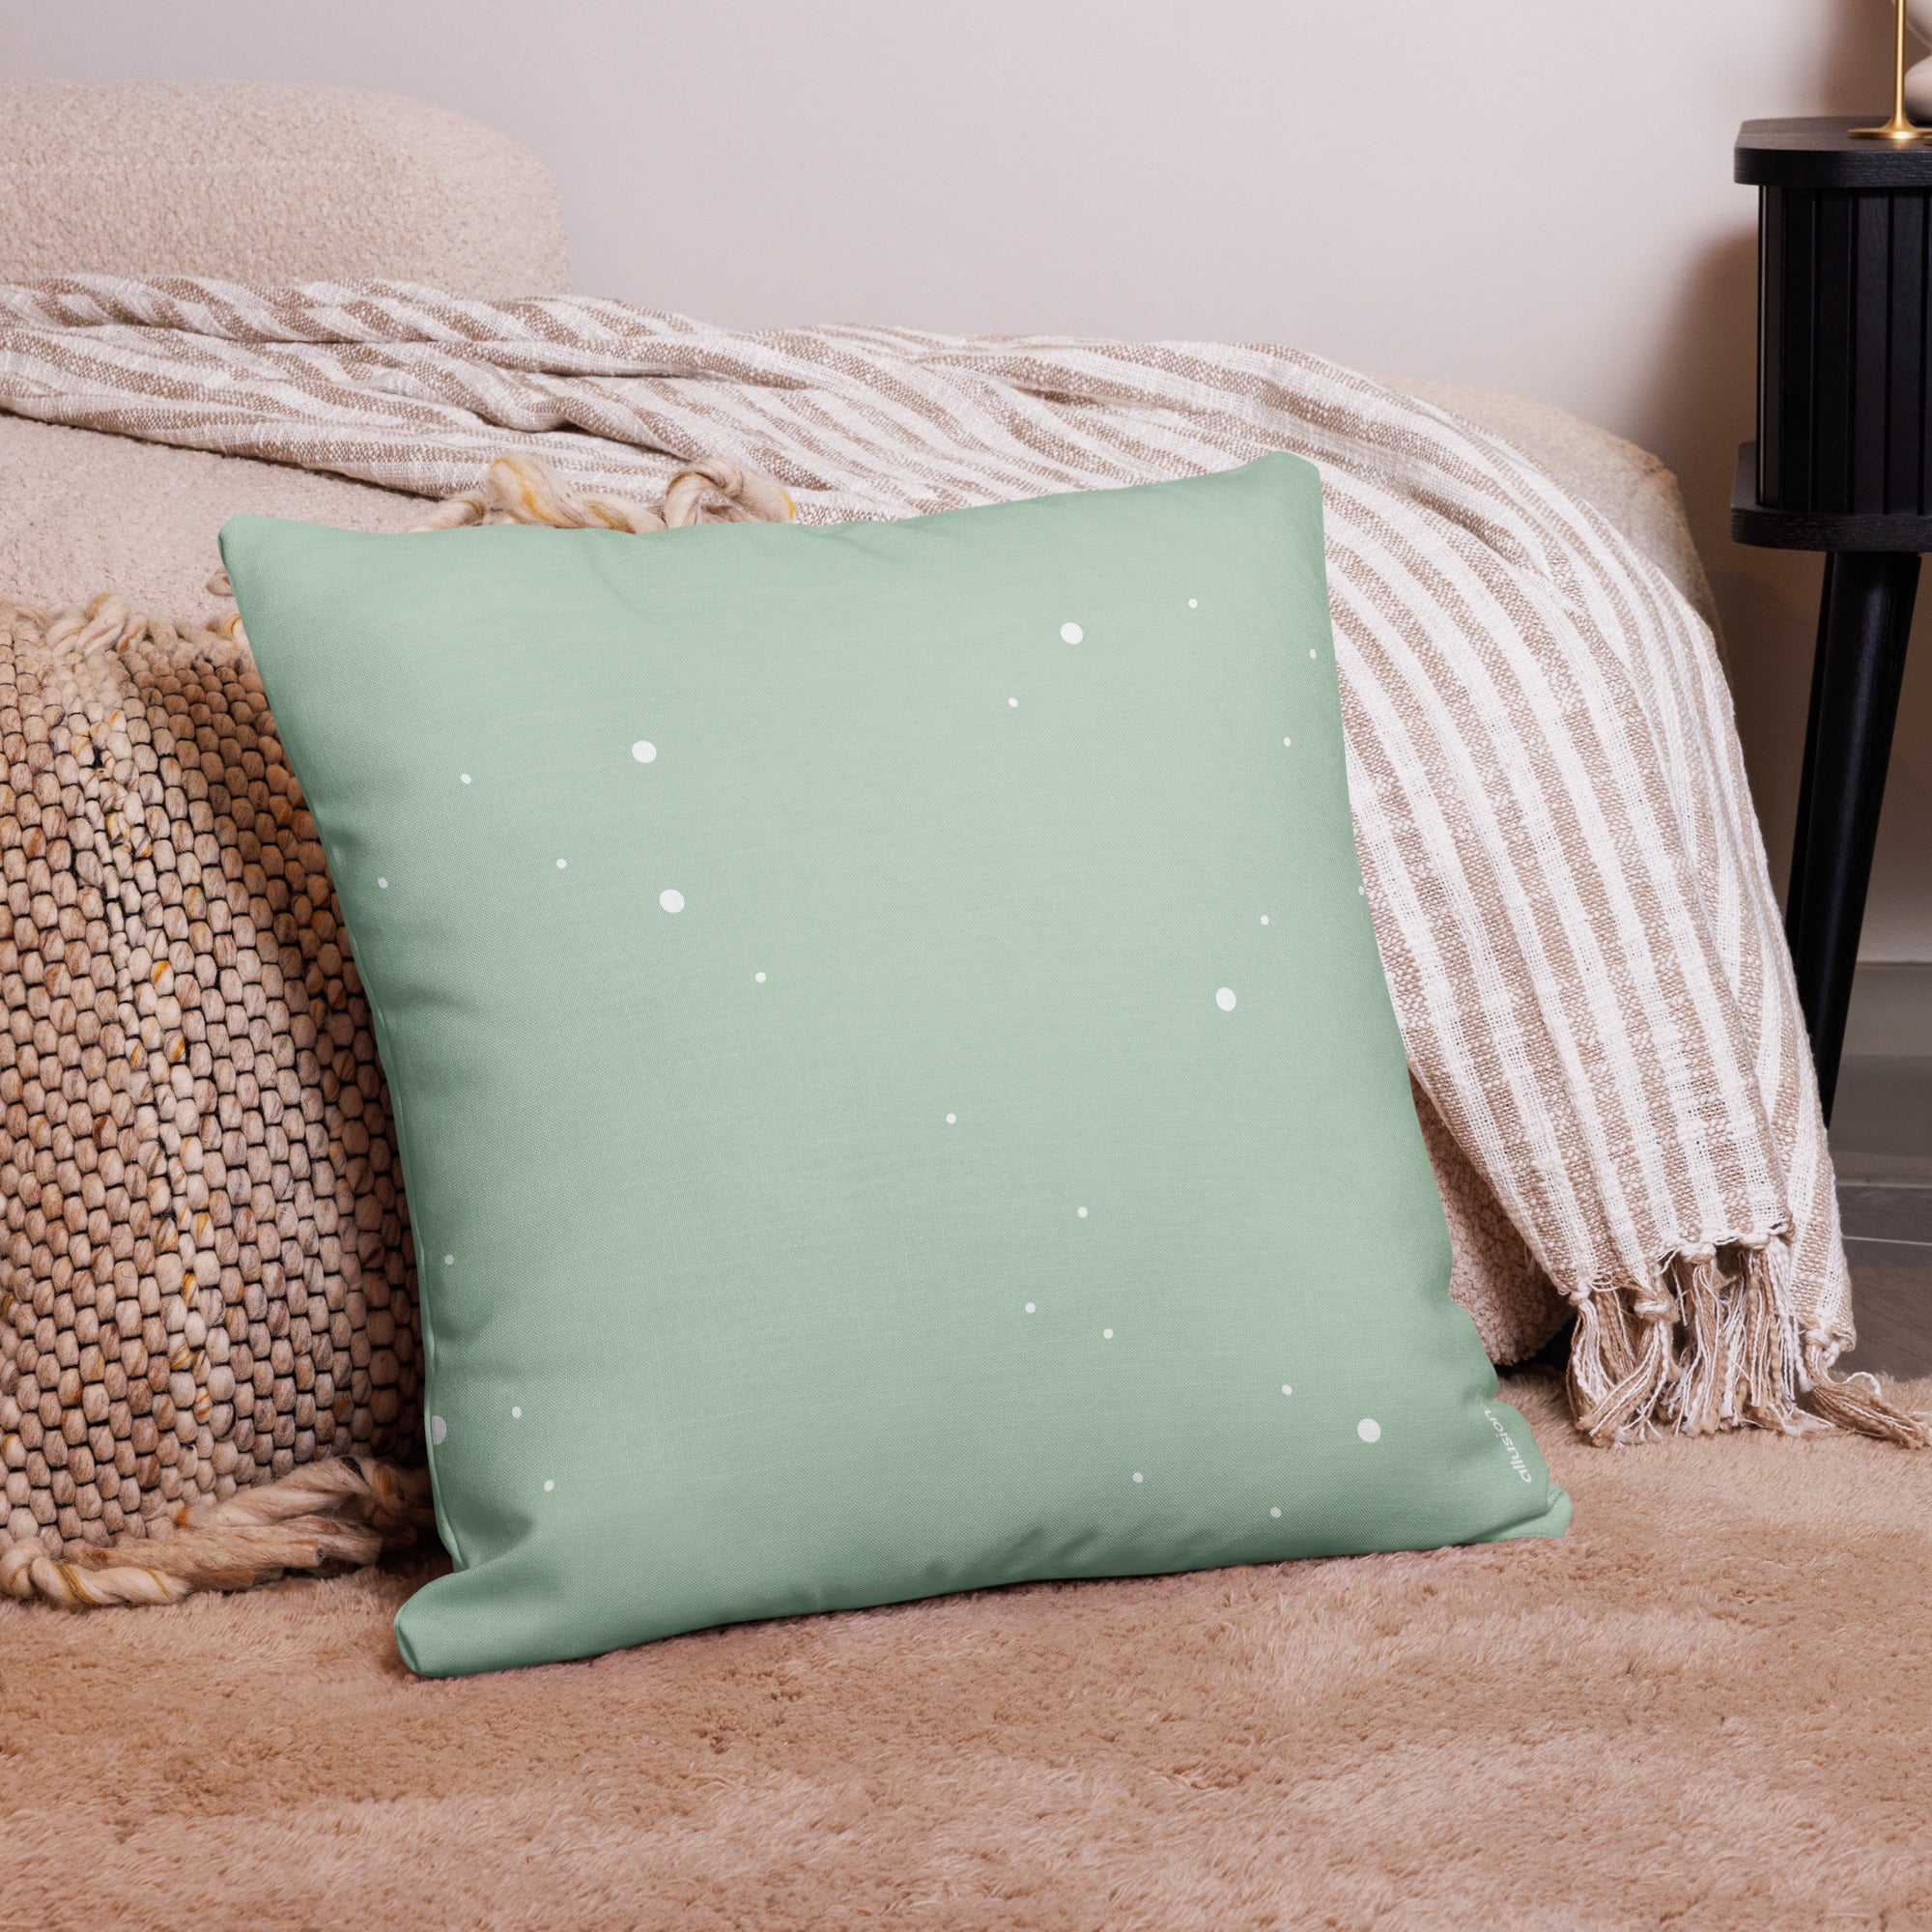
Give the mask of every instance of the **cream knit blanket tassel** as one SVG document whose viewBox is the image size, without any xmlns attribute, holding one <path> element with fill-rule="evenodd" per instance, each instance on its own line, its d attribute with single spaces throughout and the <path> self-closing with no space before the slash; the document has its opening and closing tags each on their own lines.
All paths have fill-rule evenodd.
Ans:
<svg viewBox="0 0 1932 1932">
<path fill-rule="evenodd" d="M 175 1534 L 87 1548 L 64 1561 L 28 1543 L 0 1553 L 0 1593 L 75 1609 L 175 1603 L 198 1591 L 246 1589 L 290 1572 L 369 1564 L 386 1549 L 410 1548 L 434 1522 L 428 1472 L 346 1455 L 303 1465 L 274 1483 L 239 1491 L 221 1502 L 179 1509 L 171 1519 Z"/>
<path fill-rule="evenodd" d="M 507 456 L 494 460 L 477 489 L 447 497 L 413 532 L 486 524 L 512 523 L 565 527 L 603 527 L 634 534 L 686 526 L 706 521 L 788 523 L 797 510 L 791 496 L 769 478 L 721 459 L 705 459 L 682 467 L 668 479 L 659 510 L 628 498 L 571 492 L 549 469 L 529 458 Z"/>
</svg>

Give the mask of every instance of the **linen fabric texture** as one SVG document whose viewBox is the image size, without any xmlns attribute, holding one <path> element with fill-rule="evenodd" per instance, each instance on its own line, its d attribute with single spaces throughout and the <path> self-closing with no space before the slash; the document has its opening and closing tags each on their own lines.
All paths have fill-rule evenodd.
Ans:
<svg viewBox="0 0 1932 1932">
<path fill-rule="evenodd" d="M 721 1622 L 893 1601 L 1030 1578 L 1112 1576 L 1561 1532 L 1569 1510 L 1447 1288 L 1450 1254 L 1351 838 L 1316 472 L 1284 456 L 1209 478 L 838 528 L 709 526 L 644 537 L 503 526 L 395 539 L 242 519 L 222 549 L 279 730 L 321 831 L 387 1069 L 418 1254 L 438 1524 L 458 1567 L 402 1607 L 396 1636 L 411 1668 L 441 1675 L 584 1655 Z"/>
</svg>

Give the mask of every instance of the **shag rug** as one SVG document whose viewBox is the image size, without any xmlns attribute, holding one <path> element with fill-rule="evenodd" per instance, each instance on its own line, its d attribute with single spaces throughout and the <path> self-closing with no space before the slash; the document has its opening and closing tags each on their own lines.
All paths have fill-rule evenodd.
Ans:
<svg viewBox="0 0 1932 1932">
<path fill-rule="evenodd" d="M 1932 1926 L 1932 1459 L 1839 1433 L 1794 1442 L 1756 1432 L 1604 1452 L 1577 1440 L 1550 1379 L 1506 1379 L 1577 1506 L 1565 1541 L 1042 1587 L 704 1633 L 588 1662 L 439 1683 L 410 1679 L 393 1651 L 388 1618 L 430 1566 L 396 1567 L 141 1611 L 0 1607 L 0 1924 L 41 1928 L 1245 1928 L 1250 1927 L 1776 1928 Z"/>
</svg>

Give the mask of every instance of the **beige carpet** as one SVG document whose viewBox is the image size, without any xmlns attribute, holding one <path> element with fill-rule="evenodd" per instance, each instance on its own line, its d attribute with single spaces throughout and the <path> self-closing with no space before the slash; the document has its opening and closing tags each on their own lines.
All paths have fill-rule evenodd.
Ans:
<svg viewBox="0 0 1932 1932">
<path fill-rule="evenodd" d="M 0 1607 L 0 1923 L 8 1927 L 322 1927 L 1034 1928 L 1458 1927 L 1462 1928 L 1932 1926 L 1932 1459 L 1849 1437 L 1791 1443 L 1757 1435 L 1607 1454 L 1579 1446 L 1544 1383 L 1511 1387 L 1578 1505 L 1568 1541 L 1008 1592 L 708 1634 L 584 1663 L 444 1684 L 410 1680 L 390 1646 L 388 1616 L 422 1573 L 374 1573 L 144 1612 Z"/>
</svg>

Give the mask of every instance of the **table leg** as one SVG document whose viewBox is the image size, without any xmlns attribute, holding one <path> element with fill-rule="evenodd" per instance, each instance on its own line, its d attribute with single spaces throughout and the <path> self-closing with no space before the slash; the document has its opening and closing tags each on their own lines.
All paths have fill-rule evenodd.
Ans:
<svg viewBox="0 0 1932 1932">
<path fill-rule="evenodd" d="M 1797 829 L 1786 906 L 1786 931 L 1815 1062 L 1824 1114 L 1830 1121 L 1920 564 L 1918 555 L 1907 553 L 1844 553 L 1827 555 Z"/>
</svg>

